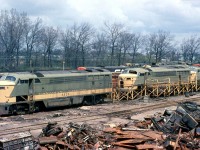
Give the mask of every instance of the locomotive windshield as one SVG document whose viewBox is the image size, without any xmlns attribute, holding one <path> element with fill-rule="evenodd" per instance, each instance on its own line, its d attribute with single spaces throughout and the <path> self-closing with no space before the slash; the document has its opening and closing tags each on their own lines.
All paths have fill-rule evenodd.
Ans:
<svg viewBox="0 0 200 150">
<path fill-rule="evenodd" d="M 2 76 L 0 79 L 1 81 L 5 80 L 9 81 L 13 81 L 13 82 L 17 79 L 13 76 Z"/>
<path fill-rule="evenodd" d="M 133 74 L 137 74 L 137 72 L 133 70 L 130 70 L 129 73 Z"/>
<path fill-rule="evenodd" d="M 128 72 L 128 70 L 124 70 L 123 69 L 122 74 L 127 74 Z"/>
</svg>

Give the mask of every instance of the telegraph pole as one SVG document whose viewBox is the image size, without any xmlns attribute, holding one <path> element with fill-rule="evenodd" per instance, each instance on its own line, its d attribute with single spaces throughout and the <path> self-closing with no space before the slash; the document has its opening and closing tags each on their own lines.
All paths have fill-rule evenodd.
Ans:
<svg viewBox="0 0 200 150">
<path fill-rule="evenodd" d="M 63 61 L 63 70 L 64 72 L 65 65 L 65 61 Z"/>
</svg>

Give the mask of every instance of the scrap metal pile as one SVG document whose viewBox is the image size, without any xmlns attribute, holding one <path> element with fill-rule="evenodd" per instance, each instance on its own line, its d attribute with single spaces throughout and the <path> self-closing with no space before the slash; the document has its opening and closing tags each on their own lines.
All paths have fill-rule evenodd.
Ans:
<svg viewBox="0 0 200 150">
<path fill-rule="evenodd" d="M 174 111 L 165 110 L 164 114 L 155 115 L 151 117 L 147 117 L 142 121 L 132 121 L 128 124 L 120 125 L 116 127 L 107 127 L 101 130 L 97 130 L 86 124 L 80 124 L 69 123 L 65 130 L 59 127 L 57 123 L 50 123 L 44 128 L 42 133 L 38 139 L 39 149 L 44 150 L 48 150 L 52 149 L 57 150 L 63 150 L 67 149 L 72 150 L 81 150 L 96 149 L 100 150 L 127 149 L 168 149 L 186 150 L 193 149 L 200 149 L 200 106 L 195 103 L 191 102 L 179 103 L 176 110 Z"/>
</svg>

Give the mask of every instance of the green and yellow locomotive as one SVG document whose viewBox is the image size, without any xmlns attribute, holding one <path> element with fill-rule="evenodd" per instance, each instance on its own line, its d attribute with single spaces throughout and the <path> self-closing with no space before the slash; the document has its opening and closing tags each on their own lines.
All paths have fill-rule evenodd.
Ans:
<svg viewBox="0 0 200 150">
<path fill-rule="evenodd" d="M 185 66 L 160 66 L 160 67 L 140 68 L 130 68 L 126 69 L 119 75 L 118 86 L 119 88 L 128 89 L 137 89 L 144 85 L 148 83 L 159 83 L 157 82 L 164 83 L 172 83 L 170 84 L 177 83 L 188 83 L 195 82 L 196 76 L 196 74 L 192 74 L 191 70 L 189 67 Z"/>
<path fill-rule="evenodd" d="M 56 107 L 63 106 L 68 106 L 76 104 L 94 104 L 102 102 L 104 98 L 107 94 L 112 92 L 112 75 L 109 71 L 103 70 L 96 70 L 95 72 L 79 71 L 42 71 L 30 73 L 31 72 L 8 73 L 4 73 L 0 80 L 0 115 L 9 114 L 17 114 L 27 112 L 33 112 L 40 109 Z"/>
</svg>

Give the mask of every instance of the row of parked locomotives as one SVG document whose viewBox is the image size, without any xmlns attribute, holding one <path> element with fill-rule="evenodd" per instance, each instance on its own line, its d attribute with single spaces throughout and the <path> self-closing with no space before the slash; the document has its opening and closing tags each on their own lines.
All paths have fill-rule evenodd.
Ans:
<svg viewBox="0 0 200 150">
<path fill-rule="evenodd" d="M 161 66 L 157 67 L 141 68 L 128 68 L 123 71 L 118 77 L 117 87 L 114 90 L 113 88 L 113 92 L 112 96 L 114 100 L 120 100 L 124 99 L 128 100 L 137 98 L 143 96 L 148 96 L 155 97 L 164 96 L 179 95 L 188 92 L 200 91 L 200 68 L 191 68 L 187 66 L 177 65 L 172 65 L 170 66 Z"/>
<path fill-rule="evenodd" d="M 18 114 L 23 113 L 34 112 L 42 109 L 56 107 L 64 106 L 68 106 L 76 104 L 92 104 L 101 103 L 106 95 L 112 93 L 112 74 L 104 69 L 100 69 L 92 72 L 84 71 L 42 71 L 30 73 L 31 72 L 8 73 L 4 73 L 0 79 L 0 115 L 9 114 Z"/>
</svg>

